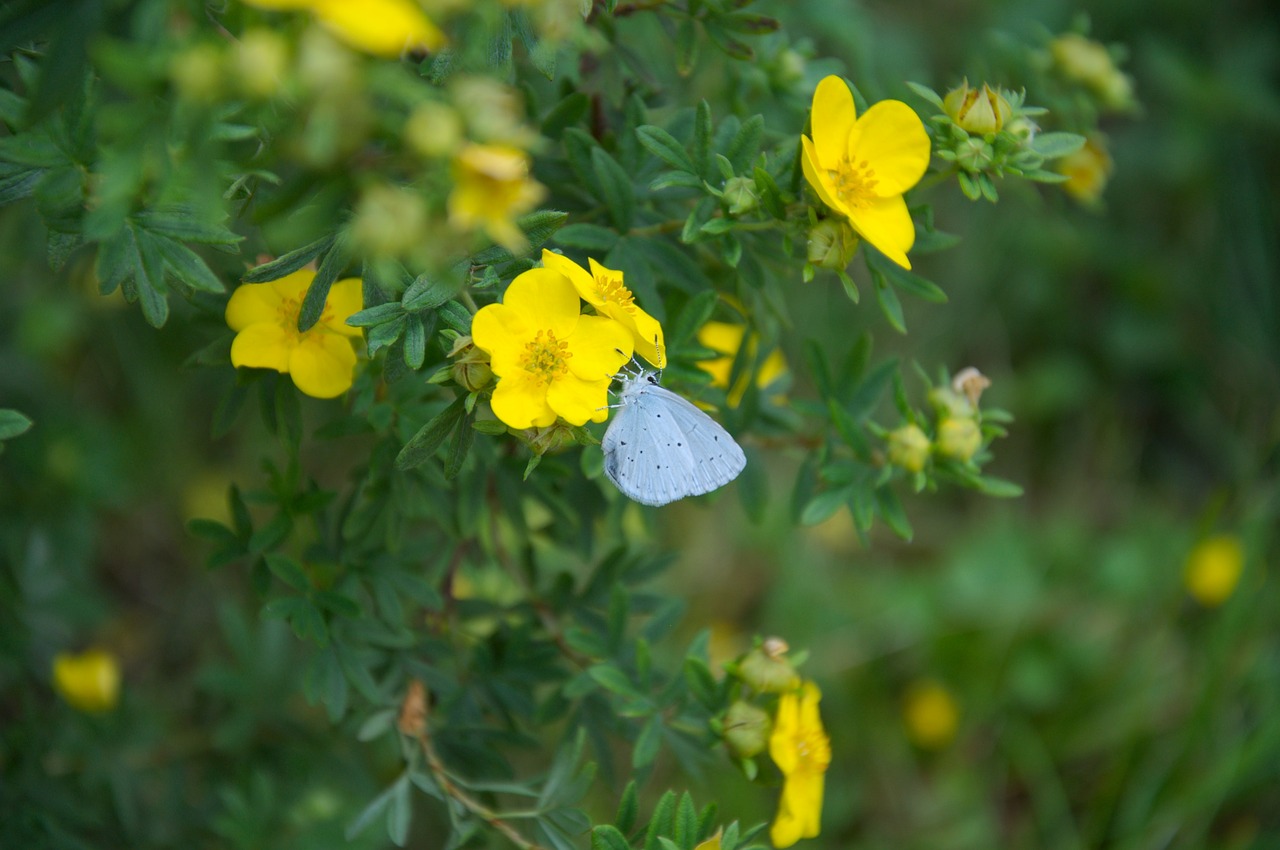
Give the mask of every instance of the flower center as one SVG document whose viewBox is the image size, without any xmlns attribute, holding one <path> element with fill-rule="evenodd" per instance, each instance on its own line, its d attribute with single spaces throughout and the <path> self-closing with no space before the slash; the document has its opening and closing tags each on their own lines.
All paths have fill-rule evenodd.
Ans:
<svg viewBox="0 0 1280 850">
<path fill-rule="evenodd" d="M 568 341 L 558 341 L 551 330 L 539 330 L 532 341 L 528 342 L 520 362 L 521 367 L 545 383 L 549 383 L 569 370 L 567 360 L 574 355 L 568 349 Z"/>
<path fill-rule="evenodd" d="M 332 310 L 327 300 L 322 312 L 321 317 L 312 328 L 304 332 L 298 331 L 298 323 L 302 305 L 302 298 L 286 297 L 280 304 L 277 310 L 277 320 L 279 324 L 287 333 L 292 334 L 295 341 L 304 339 L 332 319 Z"/>
<path fill-rule="evenodd" d="M 817 729 L 801 729 L 794 732 L 792 736 L 792 744 L 798 757 L 798 763 L 794 772 L 820 774 L 825 772 L 830 762 L 830 745 L 828 739 Z"/>
<path fill-rule="evenodd" d="M 855 161 L 845 157 L 840 162 L 838 168 L 827 171 L 834 186 L 838 199 L 848 206 L 854 208 L 863 208 L 870 205 L 876 196 L 874 190 L 879 181 L 867 160 Z"/>
<path fill-rule="evenodd" d="M 628 313 L 635 313 L 634 296 L 623 284 L 621 276 L 597 276 L 595 280 L 597 294 L 606 304 L 615 303 Z"/>
</svg>

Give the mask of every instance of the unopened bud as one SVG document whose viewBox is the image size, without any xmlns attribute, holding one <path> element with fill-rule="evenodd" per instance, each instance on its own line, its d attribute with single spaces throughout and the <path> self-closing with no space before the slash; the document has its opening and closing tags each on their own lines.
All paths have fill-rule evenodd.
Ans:
<svg viewBox="0 0 1280 850">
<path fill-rule="evenodd" d="M 470 392 L 475 392 L 485 388 L 492 382 L 493 374 L 490 366 L 488 354 L 475 346 L 470 336 L 463 336 L 456 339 L 448 356 L 454 360 L 450 374 L 455 382 Z"/>
<path fill-rule="evenodd" d="M 967 132 L 982 135 L 998 132 L 1011 117 L 1012 110 L 1008 101 L 998 90 L 994 90 L 984 83 L 980 89 L 971 89 L 966 80 L 962 85 L 948 93 L 944 99 L 944 109 L 956 124 Z"/>
<path fill-rule="evenodd" d="M 915 424 L 907 424 L 890 433 L 888 437 L 888 458 L 890 463 L 912 473 L 920 472 L 924 467 L 930 454 L 931 444 L 927 435 Z"/>
<path fill-rule="evenodd" d="M 992 164 L 994 160 L 993 148 L 979 137 L 975 136 L 962 142 L 955 152 L 957 165 L 971 173 L 980 173 L 986 171 Z"/>
<path fill-rule="evenodd" d="M 748 702 L 739 700 L 733 703 L 726 713 L 722 726 L 722 734 L 726 745 L 732 754 L 740 758 L 749 758 L 763 751 L 767 745 L 771 724 L 769 716 L 764 710 Z"/>
<path fill-rule="evenodd" d="M 971 417 L 963 416 L 961 417 L 949 417 L 941 419 L 938 426 L 937 451 L 941 455 L 963 462 L 969 461 L 981 446 L 982 438 L 980 429 L 976 421 Z"/>
<path fill-rule="evenodd" d="M 736 675 L 749 686 L 760 692 L 779 693 L 799 687 L 800 678 L 784 654 L 772 658 L 762 646 L 751 650 L 743 658 L 736 668 Z"/>
<path fill-rule="evenodd" d="M 951 386 L 953 391 L 963 394 L 974 408 L 977 407 L 982 394 L 991 384 L 991 380 L 974 367 L 965 367 L 952 378 Z"/>
<path fill-rule="evenodd" d="M 751 177 L 736 176 L 726 181 L 723 197 L 730 215 L 737 216 L 750 211 L 758 206 L 759 199 L 755 182 Z"/>
<path fill-rule="evenodd" d="M 807 251 L 808 262 L 818 267 L 836 271 L 840 271 L 846 268 L 852 259 L 858 244 L 858 237 L 847 224 L 837 219 L 824 219 L 815 224 L 809 232 Z"/>
<path fill-rule="evenodd" d="M 245 93 L 258 98 L 269 98 L 280 89 L 288 60 L 288 48 L 282 37 L 271 31 L 259 28 L 248 31 L 243 35 L 235 55 L 235 73 L 240 86 Z"/>
<path fill-rule="evenodd" d="M 930 389 L 927 398 L 930 405 L 940 417 L 954 417 L 973 416 L 973 407 L 968 398 L 963 394 L 950 387 L 941 386 Z"/>
</svg>

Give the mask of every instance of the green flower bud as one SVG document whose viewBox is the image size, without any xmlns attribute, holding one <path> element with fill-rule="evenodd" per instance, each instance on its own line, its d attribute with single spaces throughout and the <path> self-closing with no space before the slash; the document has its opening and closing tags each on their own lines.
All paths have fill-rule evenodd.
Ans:
<svg viewBox="0 0 1280 850">
<path fill-rule="evenodd" d="M 740 700 L 733 703 L 727 711 L 722 724 L 722 736 L 729 751 L 735 756 L 741 758 L 749 758 L 763 751 L 767 745 L 771 723 L 768 713 L 753 704 Z"/>
<path fill-rule="evenodd" d="M 928 401 L 931 407 L 942 417 L 950 416 L 957 417 L 973 415 L 973 407 L 967 397 L 950 387 L 941 386 L 932 388 L 928 394 Z"/>
<path fill-rule="evenodd" d="M 726 181 L 723 196 L 730 215 L 737 216 L 750 211 L 758 206 L 759 199 L 755 182 L 751 177 L 736 176 Z"/>
<path fill-rule="evenodd" d="M 807 247 L 807 261 L 817 267 L 836 271 L 840 271 L 846 268 L 853 257 L 858 245 L 858 237 L 845 222 L 835 219 L 822 219 L 810 230 Z"/>
<path fill-rule="evenodd" d="M 994 160 L 994 155 L 992 147 L 980 138 L 975 136 L 963 141 L 955 152 L 957 165 L 971 173 L 980 173 L 986 171 L 992 164 Z"/>
<path fill-rule="evenodd" d="M 470 336 L 461 336 L 455 341 L 448 357 L 455 359 L 450 369 L 451 376 L 456 383 L 471 392 L 479 391 L 492 383 L 493 375 L 489 362 L 489 357 L 485 352 L 475 347 Z"/>
<path fill-rule="evenodd" d="M 927 462 L 931 448 L 930 440 L 923 430 L 913 424 L 907 424 L 888 434 L 888 458 L 890 463 L 912 473 L 920 472 Z"/>
<path fill-rule="evenodd" d="M 970 89 L 966 79 L 961 87 L 951 90 L 944 99 L 944 109 L 949 117 L 959 126 L 967 132 L 979 135 L 997 133 L 1011 117 L 1012 110 L 1008 101 L 998 90 L 994 90 L 984 83 L 981 89 Z"/>
<path fill-rule="evenodd" d="M 782 653 L 771 654 L 767 646 L 751 649 L 738 664 L 735 671 L 737 676 L 756 691 L 774 693 L 778 693 L 794 689 L 799 686 L 800 678 L 790 663 Z"/>
<path fill-rule="evenodd" d="M 938 427 L 937 452 L 942 455 L 963 462 L 969 461 L 982 445 L 982 436 L 978 424 L 972 417 L 962 416 L 958 417 L 947 417 L 940 420 Z"/>
</svg>

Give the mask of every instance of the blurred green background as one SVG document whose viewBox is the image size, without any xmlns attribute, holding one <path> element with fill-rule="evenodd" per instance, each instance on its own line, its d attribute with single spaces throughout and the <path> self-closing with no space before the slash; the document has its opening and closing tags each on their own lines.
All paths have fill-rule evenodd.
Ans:
<svg viewBox="0 0 1280 850">
<path fill-rule="evenodd" d="M 948 291 L 948 305 L 907 304 L 908 338 L 897 338 L 870 306 L 852 308 L 830 280 L 795 286 L 796 327 L 838 351 L 858 328 L 874 329 L 878 353 L 899 353 L 933 370 L 976 365 L 994 380 L 987 398 L 1018 417 L 991 470 L 1027 489 L 1014 503 L 949 492 L 906 500 L 915 542 L 880 533 L 860 547 L 845 514 L 811 530 L 792 526 L 785 494 L 798 458 L 764 452 L 777 494 L 761 526 L 749 525 L 735 499 L 666 509 L 654 520 L 678 560 L 661 585 L 690 599 L 686 636 L 709 625 L 726 653 L 761 632 L 812 652 L 803 672 L 824 686 L 823 714 L 834 746 L 822 836 L 803 846 L 878 848 L 1263 848 L 1280 846 L 1280 599 L 1272 573 L 1280 499 L 1280 304 L 1277 201 L 1280 193 L 1280 27 L 1270 4 L 977 2 L 899 4 L 813 0 L 759 5 L 874 98 L 911 98 L 902 79 L 948 88 L 964 76 L 1016 89 L 1029 82 L 1001 76 L 1009 50 L 1066 29 L 1087 12 L 1095 39 L 1126 44 L 1142 114 L 1105 120 L 1116 168 L 1100 211 L 1083 210 L 1054 188 L 1009 187 L 999 205 L 966 202 L 951 186 L 931 193 L 939 226 L 965 237 L 959 248 L 919 259 L 919 270 Z M 0 456 L 0 846 L 33 835 L 57 847 L 116 822 L 148 847 L 196 838 L 208 846 L 328 846 L 381 781 L 358 745 L 298 695 L 300 645 L 280 622 L 257 622 L 244 576 L 203 570 L 207 548 L 184 532 L 184 519 L 224 512 L 225 485 L 262 486 L 255 433 L 209 438 L 219 377 L 204 367 L 178 368 L 222 320 L 186 306 L 163 332 L 150 329 L 136 310 L 93 294 L 91 257 L 77 255 L 60 274 L 48 271 L 37 218 L 22 204 L 0 212 L 0 406 L 22 410 L 38 423 Z M 124 710 L 102 717 L 79 717 L 46 686 L 53 654 L 93 643 L 111 645 L 124 662 Z M 1213 533 L 1239 538 L 1246 563 L 1236 592 L 1218 608 L 1197 603 L 1184 588 L 1184 564 L 1197 541 Z M 775 796 L 715 764 L 703 777 L 675 777 L 664 759 L 648 790 L 686 784 L 746 823 L 771 818 Z M 913 740 L 905 706 L 923 681 L 942 686 L 942 732 Z M 63 833 L 37 830 L 35 812 L 54 812 Z"/>
</svg>

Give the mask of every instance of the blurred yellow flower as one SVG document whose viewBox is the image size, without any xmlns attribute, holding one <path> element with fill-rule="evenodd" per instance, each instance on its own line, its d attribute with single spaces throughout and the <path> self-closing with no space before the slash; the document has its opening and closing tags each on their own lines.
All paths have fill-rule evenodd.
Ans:
<svg viewBox="0 0 1280 850">
<path fill-rule="evenodd" d="M 805 176 L 824 204 L 847 218 L 854 231 L 903 268 L 911 268 L 907 253 L 914 243 L 915 230 L 903 196 L 921 179 L 929 164 L 931 144 L 922 122 L 909 105 L 890 99 L 873 105 L 858 119 L 851 91 L 841 78 L 833 75 L 822 79 L 814 93 L 811 118 L 812 138 L 802 136 L 803 149 L 802 162 Z"/>
<path fill-rule="evenodd" d="M 600 314 L 618 321 L 632 334 L 635 352 L 660 369 L 665 365 L 665 348 L 662 326 L 635 303 L 633 293 L 625 286 L 622 272 L 606 268 L 593 259 L 589 259 L 590 272 L 563 255 L 544 249 L 542 255 L 543 265 L 560 273 L 572 283 L 578 294 Z"/>
<path fill-rule="evenodd" d="M 914 424 L 906 424 L 887 435 L 889 463 L 913 473 L 922 471 L 928 460 L 932 447 L 930 440 L 923 430 Z"/>
<path fill-rule="evenodd" d="M 410 0 L 296 0 L 243 0 L 249 5 L 272 10 L 307 10 L 327 29 L 354 48 L 373 55 L 394 58 L 409 49 L 437 50 L 445 44 L 445 36 L 425 15 L 419 6 Z"/>
<path fill-rule="evenodd" d="M 79 654 L 60 653 L 55 656 L 53 663 L 53 684 L 60 696 L 72 707 L 84 712 L 97 713 L 108 711 L 117 705 L 121 683 L 121 673 L 118 660 L 113 654 L 103 650 L 92 649 Z"/>
<path fill-rule="evenodd" d="M 799 691 L 783 694 L 780 699 L 769 744 L 770 755 L 784 776 L 784 785 L 777 815 L 770 831 L 770 838 L 776 848 L 787 848 L 803 838 L 815 837 L 819 834 L 824 788 L 824 779 L 831 757 L 830 744 L 817 709 L 822 694 L 813 682 L 805 682 Z"/>
<path fill-rule="evenodd" d="M 362 285 L 359 279 L 344 279 L 333 284 L 319 321 L 309 330 L 301 333 L 296 327 L 303 300 L 315 274 L 312 270 L 300 270 L 270 283 L 241 285 L 231 296 L 225 314 L 228 325 L 237 332 L 231 348 L 231 362 L 238 367 L 267 368 L 289 374 L 300 391 L 315 398 L 334 398 L 346 392 L 352 385 L 357 357 L 354 345 L 363 336 L 360 329 L 347 326 L 345 320 L 362 308 Z"/>
<path fill-rule="evenodd" d="M 452 224 L 464 229 L 480 225 L 492 239 L 513 252 L 521 252 L 527 245 L 527 240 L 515 221 L 516 217 L 532 209 L 545 195 L 544 187 L 529 177 L 529 158 L 524 151 L 511 146 L 470 144 L 454 158 L 454 176 L 456 184 L 448 200 L 449 217 Z"/>
<path fill-rule="evenodd" d="M 626 327 L 611 318 L 579 314 L 579 296 L 570 280 L 553 268 L 534 268 L 513 279 L 501 302 L 481 308 L 472 319 L 472 335 L 475 346 L 489 353 L 493 372 L 499 379 L 491 401 L 494 414 L 509 427 L 521 429 L 551 425 L 559 416 L 574 426 L 607 419 L 608 389 L 614 375 L 632 355 L 632 340 Z"/>
<path fill-rule="evenodd" d="M 700 344 L 720 353 L 724 356 L 698 362 L 698 366 L 712 376 L 712 385 L 727 390 L 727 404 L 734 409 L 740 404 L 749 384 L 749 376 L 744 373 L 730 390 L 729 381 L 732 365 L 745 339 L 747 346 L 747 357 L 754 362 L 759 336 L 754 333 L 748 334 L 745 325 L 713 321 L 708 321 L 697 331 L 697 339 Z M 763 390 L 787 373 L 787 363 L 780 349 L 774 349 L 765 359 L 755 377 L 756 386 Z"/>
<path fill-rule="evenodd" d="M 1215 607 L 1226 601 L 1233 593 L 1243 572 L 1244 558 L 1242 545 L 1237 537 L 1230 535 L 1219 535 L 1203 540 L 1193 548 L 1187 559 L 1184 572 L 1184 580 L 1187 590 L 1198 602 L 1207 607 Z"/>
<path fill-rule="evenodd" d="M 1078 150 L 1058 160 L 1055 166 L 1057 171 L 1068 178 L 1062 183 L 1063 189 L 1079 201 L 1087 205 L 1095 204 L 1100 198 L 1107 184 L 1113 169 L 1113 162 L 1106 149 L 1105 140 L 1099 135 L 1089 136 L 1084 146 Z"/>
<path fill-rule="evenodd" d="M 1116 109 L 1124 109 L 1134 106 L 1132 80 L 1117 68 L 1108 49 L 1102 44 L 1077 33 L 1067 33 L 1053 40 L 1050 45 L 1049 50 L 1055 64 L 1065 77 L 1081 83 L 1092 90 L 1104 105 Z"/>
<path fill-rule="evenodd" d="M 927 749 L 940 749 L 952 741 L 958 728 L 959 714 L 957 703 L 949 690 L 939 683 L 931 680 L 922 680 L 914 683 L 908 688 L 903 700 L 903 717 L 909 739 L 918 746 Z"/>
</svg>

